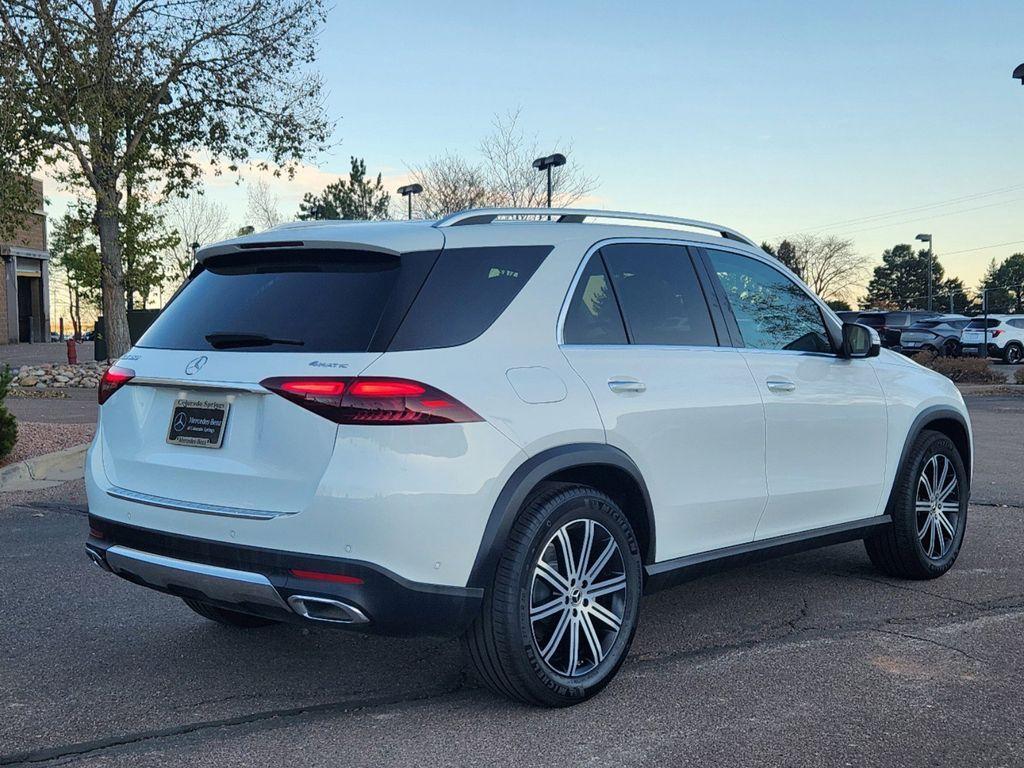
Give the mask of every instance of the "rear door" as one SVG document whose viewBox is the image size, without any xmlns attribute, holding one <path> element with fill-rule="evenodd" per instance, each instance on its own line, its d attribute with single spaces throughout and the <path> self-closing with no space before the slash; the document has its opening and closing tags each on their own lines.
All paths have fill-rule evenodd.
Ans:
<svg viewBox="0 0 1024 768">
<path fill-rule="evenodd" d="M 103 466 L 113 494 L 144 494 L 155 499 L 276 514 L 300 511 L 309 503 L 332 454 L 338 426 L 270 392 L 259 384 L 269 377 L 356 376 L 379 356 L 437 256 L 433 251 L 400 256 L 354 251 L 302 251 L 212 257 L 174 298 L 119 366 L 133 370 L 135 377 L 102 405 L 100 417 Z"/>
<path fill-rule="evenodd" d="M 656 557 L 659 561 L 750 541 L 766 501 L 763 408 L 757 388 L 739 350 L 718 343 L 721 330 L 712 318 L 720 312 L 715 297 L 707 298 L 688 248 L 677 243 L 645 242 L 608 243 L 592 254 L 580 274 L 564 318 L 561 350 L 592 391 L 605 427 L 608 442 L 630 456 L 640 468 L 651 496 L 657 523 Z"/>
<path fill-rule="evenodd" d="M 869 517 L 877 513 L 881 497 L 886 446 L 887 414 L 881 388 L 870 360 L 840 358 L 834 350 L 819 305 L 799 284 L 765 261 L 724 249 L 705 249 L 711 270 L 715 273 L 742 336 L 743 354 L 763 398 L 766 421 L 766 463 L 769 498 L 763 518 L 756 530 L 758 540 Z"/>
</svg>

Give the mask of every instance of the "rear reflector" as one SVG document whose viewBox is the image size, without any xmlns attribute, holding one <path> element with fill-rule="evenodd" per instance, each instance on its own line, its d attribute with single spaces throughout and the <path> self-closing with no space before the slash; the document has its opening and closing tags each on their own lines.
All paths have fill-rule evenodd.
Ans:
<svg viewBox="0 0 1024 768">
<path fill-rule="evenodd" d="M 362 578 L 347 575 L 312 571 L 297 569 L 290 569 L 290 574 L 298 578 L 348 584 L 363 584 L 364 582 Z"/>
<path fill-rule="evenodd" d="M 120 388 L 135 376 L 134 370 L 113 365 L 104 374 L 100 380 L 98 388 L 98 403 L 102 405 Z"/>
<path fill-rule="evenodd" d="M 276 377 L 262 380 L 262 386 L 308 410 L 339 424 L 387 425 L 460 423 L 482 421 L 481 417 L 469 408 L 444 392 L 419 382 L 395 378 L 345 377 Z"/>
</svg>

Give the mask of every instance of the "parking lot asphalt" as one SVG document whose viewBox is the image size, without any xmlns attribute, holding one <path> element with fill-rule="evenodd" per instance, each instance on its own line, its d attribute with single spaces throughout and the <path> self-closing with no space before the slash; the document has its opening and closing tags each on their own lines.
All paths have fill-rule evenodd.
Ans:
<svg viewBox="0 0 1024 768">
<path fill-rule="evenodd" d="M 885 578 L 873 570 L 858 542 L 721 573 L 645 599 L 631 658 L 605 692 L 585 705 L 549 712 L 510 703 L 476 686 L 457 640 L 393 639 L 290 626 L 238 632 L 205 622 L 175 599 L 141 589 L 92 567 L 81 552 L 85 525 L 80 482 L 69 484 L 59 500 L 0 502 L 0 765 L 204 766 L 209 765 L 684 765 L 1024 765 L 1023 659 L 1024 579 L 1020 569 L 1024 523 L 1024 497 L 1018 478 L 1024 462 L 1024 398 L 969 397 L 978 448 L 973 504 L 961 559 L 946 577 L 926 583 Z"/>
</svg>

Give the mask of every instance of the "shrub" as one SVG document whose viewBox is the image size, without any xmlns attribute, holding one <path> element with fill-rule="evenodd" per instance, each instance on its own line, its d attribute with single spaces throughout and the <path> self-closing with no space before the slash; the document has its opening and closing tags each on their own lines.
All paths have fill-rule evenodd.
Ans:
<svg viewBox="0 0 1024 768">
<path fill-rule="evenodd" d="M 3 402 L 13 377 L 9 366 L 5 365 L 3 370 L 0 374 L 0 461 L 12 452 L 17 439 L 17 424 L 14 416 L 4 406 Z"/>
<path fill-rule="evenodd" d="M 933 353 L 921 353 L 914 356 L 915 361 L 928 368 L 944 375 L 958 383 L 987 384 L 1006 384 L 1006 378 L 1000 373 L 991 368 L 987 359 L 972 357 L 957 357 L 939 356 Z"/>
</svg>

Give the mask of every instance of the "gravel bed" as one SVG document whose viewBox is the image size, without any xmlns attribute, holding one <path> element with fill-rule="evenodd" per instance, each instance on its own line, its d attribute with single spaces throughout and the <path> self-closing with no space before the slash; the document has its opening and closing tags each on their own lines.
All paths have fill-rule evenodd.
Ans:
<svg viewBox="0 0 1024 768">
<path fill-rule="evenodd" d="M 12 454 L 5 459 L 0 460 L 0 467 L 5 466 L 32 457 L 65 449 L 91 441 L 95 431 L 95 424 L 58 424 L 18 421 L 18 438 Z"/>
</svg>

